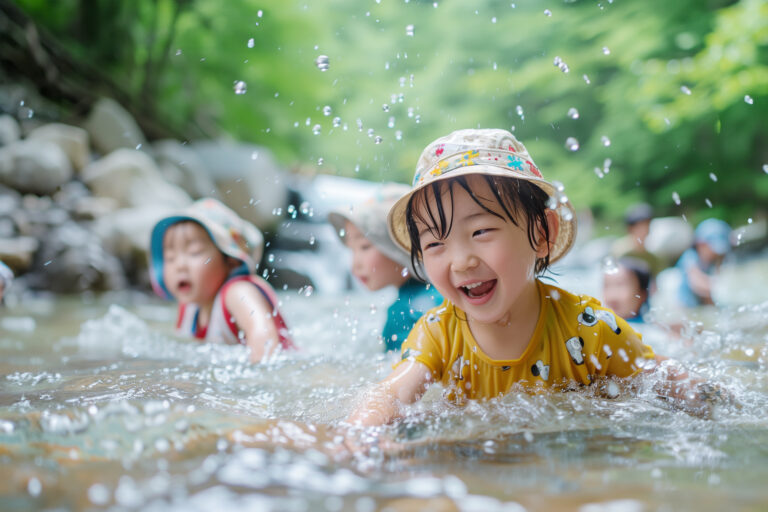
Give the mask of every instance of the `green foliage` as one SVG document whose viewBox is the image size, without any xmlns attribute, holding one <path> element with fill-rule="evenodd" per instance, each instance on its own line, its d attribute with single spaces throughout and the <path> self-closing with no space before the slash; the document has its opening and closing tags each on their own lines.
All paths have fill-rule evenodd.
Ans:
<svg viewBox="0 0 768 512">
<path fill-rule="evenodd" d="M 453 130 L 468 127 L 501 127 L 513 130 L 526 145 L 546 177 L 562 182 L 577 208 L 591 207 L 598 214 L 617 219 L 628 203 L 644 199 L 655 205 L 659 214 L 684 214 L 693 221 L 713 214 L 738 223 L 764 211 L 768 198 L 768 177 L 761 167 L 768 162 L 768 5 L 764 0 L 725 0 L 566 1 L 546 6 L 536 0 L 502 1 L 345 0 L 258 2 L 247 0 L 159 0 L 135 3 L 94 0 L 47 2 L 24 0 L 19 5 L 65 42 L 73 53 L 100 66 L 175 127 L 194 124 L 211 134 L 222 132 L 272 148 L 284 163 L 378 181 L 409 181 L 419 152 L 428 142 Z M 329 56 L 329 69 L 323 73 L 314 63 L 319 54 Z M 567 151 L 564 141 L 571 136 L 580 141 L 579 151 Z M 235 94 L 234 86 L 239 80 L 248 85 L 246 94 Z M 568 73 L 554 65 L 556 57 L 567 63 Z M 572 107 L 579 111 L 576 120 L 567 114 Z"/>
</svg>

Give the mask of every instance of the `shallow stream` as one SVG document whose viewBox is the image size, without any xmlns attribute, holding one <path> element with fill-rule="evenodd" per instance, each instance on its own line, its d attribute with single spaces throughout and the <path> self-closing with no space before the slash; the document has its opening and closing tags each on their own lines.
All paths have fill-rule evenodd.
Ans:
<svg viewBox="0 0 768 512">
<path fill-rule="evenodd" d="M 284 313 L 302 350 L 261 365 L 249 365 L 245 348 L 198 344 L 172 335 L 174 307 L 139 294 L 32 300 L 0 311 L 0 493 L 2 510 L 327 510 L 331 511 L 416 510 L 519 511 L 768 510 L 768 302 L 700 311 L 685 326 L 680 340 L 660 328 L 646 335 L 657 351 L 675 356 L 693 370 L 730 388 L 739 406 L 719 406 L 708 420 L 668 407 L 644 384 L 638 394 L 624 392 L 613 400 L 594 395 L 591 390 L 534 396 L 512 392 L 499 402 L 454 409 L 443 404 L 436 389 L 410 411 L 409 419 L 381 433 L 392 441 L 386 452 L 351 458 L 339 444 L 338 424 L 351 410 L 362 392 L 389 372 L 393 359 L 380 353 L 377 337 L 390 296 L 357 294 L 334 296 L 281 291 Z"/>
</svg>

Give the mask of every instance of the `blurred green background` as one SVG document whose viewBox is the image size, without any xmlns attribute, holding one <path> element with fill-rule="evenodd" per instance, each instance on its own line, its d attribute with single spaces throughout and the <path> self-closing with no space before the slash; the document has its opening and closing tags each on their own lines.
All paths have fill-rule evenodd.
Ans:
<svg viewBox="0 0 768 512">
<path fill-rule="evenodd" d="M 453 130 L 470 127 L 499 127 L 512 130 L 526 145 L 547 178 L 561 181 L 577 209 L 591 208 L 598 218 L 618 220 L 629 203 L 648 200 L 660 215 L 684 215 L 693 222 L 715 215 L 738 225 L 765 215 L 768 207 L 768 3 L 763 0 L 559 0 L 555 1 L 285 0 L 147 0 L 127 3 L 114 0 L 19 0 L 15 5 L 64 51 L 73 65 L 48 85 L 42 77 L 37 85 L 51 97 L 70 80 L 91 94 L 112 95 L 130 109 L 151 137 L 155 126 L 180 138 L 228 136 L 270 147 L 285 167 L 380 181 L 410 181 L 418 153 L 430 141 Z M 79 102 L 62 94 L 62 108 L 83 108 Z M 319 56 L 327 56 L 327 70 L 316 64 Z"/>
</svg>

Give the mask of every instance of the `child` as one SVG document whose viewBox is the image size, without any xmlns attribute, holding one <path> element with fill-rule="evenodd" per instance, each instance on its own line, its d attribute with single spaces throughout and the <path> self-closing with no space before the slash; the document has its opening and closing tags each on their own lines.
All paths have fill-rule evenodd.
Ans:
<svg viewBox="0 0 768 512">
<path fill-rule="evenodd" d="M 388 234 L 386 218 L 389 210 L 396 200 L 409 190 L 408 185 L 386 184 L 380 189 L 375 197 L 349 210 L 338 209 L 330 213 L 328 217 L 342 241 L 352 250 L 352 273 L 358 279 L 372 292 L 391 285 L 398 288 L 398 297 L 388 309 L 386 322 L 382 333 L 385 351 L 399 350 L 414 324 L 424 312 L 442 302 L 442 298 L 434 288 L 414 279 L 409 255 L 392 241 Z"/>
<path fill-rule="evenodd" d="M 430 280 L 445 299 L 442 305 L 426 313 L 414 327 L 402 348 L 402 358 L 390 376 L 378 385 L 346 420 L 353 425 L 366 426 L 388 423 L 399 415 L 399 404 L 417 401 L 432 381 L 442 382 L 447 399 L 460 404 L 469 399 L 491 399 L 509 391 L 511 387 L 568 389 L 574 385 L 588 385 L 605 376 L 632 377 L 656 361 L 653 352 L 624 320 L 590 297 L 571 294 L 536 278 L 566 253 L 572 245 L 577 226 L 573 209 L 559 187 L 545 181 L 523 145 L 508 131 L 492 129 L 456 131 L 428 145 L 418 161 L 412 190 L 395 203 L 388 216 L 391 237 L 422 264 Z M 689 393 L 702 402 L 712 395 L 708 388 L 692 392 L 675 382 L 660 391 L 682 401 Z M 670 382 L 688 377 L 672 372 Z"/>
<path fill-rule="evenodd" d="M 729 225 L 720 219 L 710 218 L 701 222 L 697 227 L 694 233 L 694 247 L 687 250 L 682 254 L 676 265 L 680 272 L 682 279 L 679 291 L 679 299 L 683 306 L 692 307 L 708 304 L 713 304 L 712 295 L 712 277 L 718 270 L 725 256 L 731 248 L 730 239 L 731 229 Z"/>
<path fill-rule="evenodd" d="M 629 257 L 622 257 L 616 264 L 615 271 L 604 272 L 603 287 L 603 298 L 606 306 L 630 323 L 644 323 L 643 316 L 648 308 L 649 291 L 651 278 L 651 273 L 648 263 L 640 259 Z"/>
<path fill-rule="evenodd" d="M 244 343 L 250 348 L 250 360 L 255 363 L 272 354 L 277 347 L 293 348 L 285 323 L 277 309 L 278 302 L 274 291 L 267 282 L 253 274 L 261 257 L 263 238 L 259 230 L 217 200 L 208 198 L 197 201 L 179 214 L 162 219 L 153 228 L 150 244 L 150 272 L 154 291 L 164 298 L 173 298 L 179 302 L 177 330 L 201 340 L 231 344 Z"/>
</svg>

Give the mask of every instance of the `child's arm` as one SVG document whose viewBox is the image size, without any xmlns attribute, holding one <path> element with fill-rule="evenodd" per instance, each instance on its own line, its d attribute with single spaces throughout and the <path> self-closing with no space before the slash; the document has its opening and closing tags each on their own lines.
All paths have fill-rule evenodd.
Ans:
<svg viewBox="0 0 768 512">
<path fill-rule="evenodd" d="M 689 373 L 681 366 L 666 357 L 657 355 L 655 358 L 657 365 L 654 369 L 645 370 L 651 372 L 663 372 L 664 379 L 655 385 L 654 389 L 660 398 L 668 400 L 685 411 L 698 416 L 707 417 L 712 416 L 712 407 L 719 402 L 732 402 L 733 398 L 729 392 L 716 384 L 712 384 L 705 379 Z"/>
<path fill-rule="evenodd" d="M 363 401 L 347 419 L 347 423 L 356 426 L 374 426 L 387 424 L 399 416 L 399 405 L 413 403 L 423 395 L 432 380 L 431 371 L 422 363 L 415 361 L 406 361 L 401 364 L 384 380 L 367 393 Z"/>
<path fill-rule="evenodd" d="M 269 356 L 279 344 L 279 336 L 272 315 L 273 308 L 266 299 L 253 284 L 247 281 L 239 281 L 231 284 L 227 290 L 224 298 L 226 307 L 231 313 L 237 325 L 245 334 L 246 345 L 250 348 L 250 362 L 260 362 L 265 356 Z"/>
</svg>

